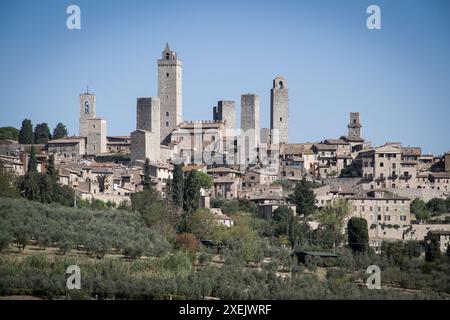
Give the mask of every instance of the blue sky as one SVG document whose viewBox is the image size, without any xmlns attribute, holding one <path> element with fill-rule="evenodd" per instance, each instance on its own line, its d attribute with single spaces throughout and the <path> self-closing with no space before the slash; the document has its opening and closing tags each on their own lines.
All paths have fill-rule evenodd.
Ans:
<svg viewBox="0 0 450 320">
<path fill-rule="evenodd" d="M 24 117 L 32 119 L 33 123 L 47 122 L 52 129 L 59 120 L 66 124 L 70 134 L 78 134 L 78 96 L 88 84 L 97 97 L 97 114 L 108 120 L 108 135 L 128 135 L 135 127 L 136 97 L 157 95 L 156 63 L 167 40 L 183 61 L 183 119 L 212 119 L 212 107 L 221 99 L 235 100 L 239 111 L 240 93 L 257 93 L 261 101 L 261 127 L 269 127 L 270 90 L 274 76 L 284 75 L 290 92 L 290 142 L 316 141 L 346 134 L 349 111 L 360 111 L 364 137 L 376 145 L 389 141 L 401 141 L 406 146 L 421 146 L 423 153 L 442 153 L 450 149 L 450 1 L 427 0 L 366 1 L 362 0 L 230 1 L 129 1 L 0 0 L 0 126 L 19 126 Z M 372 3 L 381 7 L 382 30 L 367 30 L 366 25 L 366 9 Z M 81 30 L 67 30 L 66 25 L 66 7 L 75 3 L 81 7 Z"/>
</svg>

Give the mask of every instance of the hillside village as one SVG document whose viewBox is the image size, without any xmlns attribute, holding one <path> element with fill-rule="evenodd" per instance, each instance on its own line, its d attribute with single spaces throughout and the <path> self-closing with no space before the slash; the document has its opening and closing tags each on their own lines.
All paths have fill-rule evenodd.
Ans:
<svg viewBox="0 0 450 320">
<path fill-rule="evenodd" d="M 159 192 L 163 199 L 167 197 L 167 188 L 172 180 L 175 166 L 180 166 L 185 175 L 193 171 L 203 172 L 212 179 L 211 188 L 202 188 L 198 207 L 211 210 L 219 224 L 229 227 L 233 226 L 233 219 L 214 204 L 219 200 L 246 199 L 254 204 L 261 219 L 272 219 L 276 208 L 286 207 L 312 227 L 317 229 L 317 223 L 292 201 L 291 195 L 296 184 L 306 181 L 313 186 L 316 209 L 330 206 L 339 199 L 347 199 L 351 205 L 351 212 L 347 219 L 354 217 L 365 218 L 369 228 L 369 244 L 379 254 L 384 241 L 437 239 L 442 252 L 446 252 L 450 239 L 450 222 L 446 213 L 426 218 L 418 217 L 412 208 L 412 202 L 420 200 L 445 199 L 450 196 L 450 151 L 441 155 L 423 154 L 421 147 L 404 146 L 401 142 L 388 142 L 380 146 L 373 146 L 363 135 L 364 114 L 350 112 L 348 124 L 342 124 L 343 135 L 313 142 L 289 142 L 289 83 L 281 76 L 275 77 L 270 92 L 270 128 L 260 128 L 261 117 L 259 96 L 254 93 L 242 93 L 239 112 L 235 101 L 219 100 L 212 110 L 212 118 L 198 121 L 184 121 L 182 105 L 182 61 L 167 43 L 158 62 L 158 97 L 137 97 L 136 104 L 136 130 L 121 136 L 107 136 L 107 120 L 99 115 L 107 111 L 101 106 L 97 107 L 95 94 L 87 90 L 79 95 L 79 133 L 72 135 L 49 139 L 43 143 L 25 143 L 10 139 L 0 140 L 0 161 L 4 168 L 18 176 L 26 175 L 29 166 L 30 151 L 33 146 L 37 163 L 37 171 L 43 173 L 47 171 L 49 157 L 53 157 L 59 183 L 73 189 L 77 202 L 98 200 L 117 206 L 130 202 L 131 195 L 144 190 L 144 167 L 150 170 L 152 187 Z M 240 111 L 240 125 L 235 119 Z"/>
</svg>

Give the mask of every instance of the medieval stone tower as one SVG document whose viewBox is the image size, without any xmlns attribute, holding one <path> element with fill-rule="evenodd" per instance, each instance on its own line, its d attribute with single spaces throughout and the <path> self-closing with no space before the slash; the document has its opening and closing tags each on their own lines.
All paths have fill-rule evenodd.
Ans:
<svg viewBox="0 0 450 320">
<path fill-rule="evenodd" d="M 242 94 L 241 97 L 241 130 L 253 130 L 254 132 L 252 139 L 251 145 L 258 146 L 260 141 L 260 104 L 259 96 L 254 94 Z"/>
<path fill-rule="evenodd" d="M 350 115 L 350 121 L 348 125 L 348 139 L 361 139 L 361 131 L 360 116 L 359 112 L 351 112 Z"/>
<path fill-rule="evenodd" d="M 182 120 L 182 61 L 177 58 L 176 52 L 170 50 L 169 44 L 167 42 L 165 49 L 162 53 L 162 59 L 158 59 L 158 96 L 160 100 L 160 128 L 161 132 L 160 137 L 162 143 L 168 142 L 171 133 Z"/>
<path fill-rule="evenodd" d="M 80 104 L 79 102 L 80 107 L 79 130 L 79 135 L 83 137 L 88 137 L 88 120 L 91 119 L 96 118 L 95 95 L 86 90 L 85 93 L 80 94 Z"/>
<path fill-rule="evenodd" d="M 141 160 L 144 161 L 147 157 L 152 162 L 158 162 L 160 159 L 160 100 L 157 98 L 137 98 L 137 110 L 136 131 L 131 133 L 131 161 Z"/>
<path fill-rule="evenodd" d="M 278 75 L 273 81 L 273 86 L 271 90 L 271 109 L 270 119 L 272 135 L 272 139 L 277 136 L 276 131 L 278 131 L 278 137 L 279 141 L 272 141 L 272 143 L 288 143 L 288 133 L 289 111 L 289 105 L 288 90 L 286 87 L 286 82 L 284 78 Z"/>
<path fill-rule="evenodd" d="M 236 119 L 235 102 L 233 101 L 228 101 L 222 100 L 217 102 L 217 107 L 213 107 L 213 120 L 220 121 L 225 121 L 225 125 L 227 129 L 235 130 L 236 128 Z"/>
<path fill-rule="evenodd" d="M 106 120 L 100 118 L 96 116 L 95 95 L 86 90 L 85 93 L 80 94 L 80 108 L 79 131 L 79 135 L 86 138 L 86 153 L 89 155 L 97 155 L 107 152 L 106 139 L 107 141 L 106 134 L 107 127 Z"/>
</svg>

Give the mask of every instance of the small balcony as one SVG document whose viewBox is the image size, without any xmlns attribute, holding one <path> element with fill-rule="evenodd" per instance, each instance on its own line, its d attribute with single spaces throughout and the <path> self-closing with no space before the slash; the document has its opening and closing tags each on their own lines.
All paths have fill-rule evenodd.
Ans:
<svg viewBox="0 0 450 320">
<path fill-rule="evenodd" d="M 405 175 L 401 175 L 400 178 L 400 179 L 404 180 L 408 180 L 412 178 L 412 175 L 410 174 L 403 174 Z"/>
</svg>

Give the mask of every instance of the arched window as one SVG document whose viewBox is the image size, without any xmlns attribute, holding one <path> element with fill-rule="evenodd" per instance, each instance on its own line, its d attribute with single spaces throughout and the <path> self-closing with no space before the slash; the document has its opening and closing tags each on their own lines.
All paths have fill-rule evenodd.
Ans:
<svg viewBox="0 0 450 320">
<path fill-rule="evenodd" d="M 169 60 L 170 58 L 170 53 L 168 52 L 166 52 L 165 57 L 166 60 Z"/>
<path fill-rule="evenodd" d="M 284 88 L 284 84 L 283 81 L 279 81 L 278 85 L 278 89 L 283 89 Z"/>
</svg>

